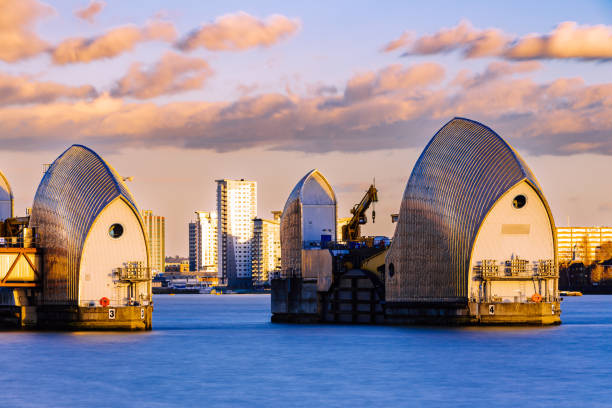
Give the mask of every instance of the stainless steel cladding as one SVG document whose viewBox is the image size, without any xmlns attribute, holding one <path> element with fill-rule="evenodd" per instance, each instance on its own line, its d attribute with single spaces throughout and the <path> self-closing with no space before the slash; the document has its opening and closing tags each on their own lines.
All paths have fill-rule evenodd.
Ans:
<svg viewBox="0 0 612 408">
<path fill-rule="evenodd" d="M 428 301 L 462 301 L 467 299 L 469 262 L 473 245 L 480 225 L 493 204 L 510 188 L 523 180 L 527 180 L 543 198 L 536 179 L 523 160 L 502 138 L 489 128 L 477 122 L 456 117 L 439 130 L 429 143 L 415 165 L 405 190 L 393 242 L 386 259 L 386 299 L 393 302 Z"/>
<path fill-rule="evenodd" d="M 302 277 L 301 263 L 302 263 L 302 249 L 320 249 L 322 241 L 328 240 L 332 241 L 336 240 L 336 199 L 332 188 L 324 176 L 317 170 L 311 170 L 295 186 L 285 204 L 280 223 L 281 255 L 281 277 Z"/>
<path fill-rule="evenodd" d="M 10 185 L 5 177 L 0 170 L 0 221 L 4 220 L 4 219 L 13 217 L 13 196 L 12 191 Z"/>
<path fill-rule="evenodd" d="M 121 196 L 135 209 L 137 208 L 133 198 L 122 180 L 104 160 L 89 148 L 79 145 L 73 145 L 57 158 L 45 173 L 35 195 L 29 226 L 36 228 L 39 245 L 44 251 L 44 274 L 43 295 L 45 304 L 74 304 L 78 303 L 79 277 L 79 266 L 86 237 L 98 214 L 114 199 Z"/>
</svg>

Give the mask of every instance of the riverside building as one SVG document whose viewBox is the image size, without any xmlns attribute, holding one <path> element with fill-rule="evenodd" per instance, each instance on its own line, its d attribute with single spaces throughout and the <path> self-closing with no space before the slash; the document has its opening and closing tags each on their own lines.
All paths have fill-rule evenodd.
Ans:
<svg viewBox="0 0 612 408">
<path fill-rule="evenodd" d="M 254 226 L 254 234 L 252 246 L 252 279 L 254 285 L 262 285 L 268 282 L 270 277 L 280 272 L 281 249 L 280 242 L 280 221 L 281 211 L 272 211 L 274 219 L 270 220 L 266 219 L 256 218 L 253 220 Z"/>
<path fill-rule="evenodd" d="M 165 218 L 162 216 L 154 215 L 152 211 L 148 210 L 144 210 L 142 214 L 146 232 L 148 237 L 151 256 L 151 267 L 152 273 L 163 273 L 165 270 Z"/>
<path fill-rule="evenodd" d="M 601 259 L 600 252 L 602 245 L 612 245 L 612 227 L 558 227 L 556 231 L 557 235 L 559 263 L 568 263 L 572 261 L 579 261 L 586 265 L 588 265 L 596 261 L 603 261 L 608 259 Z"/>
<path fill-rule="evenodd" d="M 218 275 L 221 283 L 233 287 L 250 287 L 252 283 L 252 245 L 254 224 L 253 220 L 257 214 L 257 185 L 255 181 L 222 179 L 217 181 L 218 242 L 217 246 L 218 254 L 217 259 Z"/>
<path fill-rule="evenodd" d="M 196 221 L 189 223 L 189 267 L 190 271 L 204 271 L 217 274 L 217 244 L 218 218 L 216 212 L 212 212 L 196 211 Z"/>
</svg>

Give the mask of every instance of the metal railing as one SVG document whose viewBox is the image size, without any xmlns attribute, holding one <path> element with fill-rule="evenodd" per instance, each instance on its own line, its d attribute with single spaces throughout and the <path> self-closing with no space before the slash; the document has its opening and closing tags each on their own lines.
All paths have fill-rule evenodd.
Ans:
<svg viewBox="0 0 612 408">
<path fill-rule="evenodd" d="M 139 264 L 126 264 L 122 267 L 117 268 L 113 270 L 113 280 L 121 282 L 138 282 L 150 280 L 152 279 L 151 271 L 151 267 L 145 267 L 138 263 Z"/>
<path fill-rule="evenodd" d="M 135 306 L 147 306 L 151 304 L 151 301 L 146 296 L 142 296 L 137 298 L 128 298 L 114 299 L 116 298 L 109 299 L 110 303 L 105 307 L 112 308 L 116 307 Z M 81 299 L 78 305 L 82 307 L 103 307 L 100 303 L 100 299 Z"/>
<path fill-rule="evenodd" d="M 495 260 L 483 260 L 473 268 L 476 275 L 484 279 L 497 278 L 551 278 L 558 277 L 553 260 L 539 260 L 531 263 L 527 260 L 514 258 L 516 259 L 506 261 L 500 264 Z"/>
<path fill-rule="evenodd" d="M 32 237 L 0 237 L 0 248 L 36 248 L 36 240 Z"/>
</svg>

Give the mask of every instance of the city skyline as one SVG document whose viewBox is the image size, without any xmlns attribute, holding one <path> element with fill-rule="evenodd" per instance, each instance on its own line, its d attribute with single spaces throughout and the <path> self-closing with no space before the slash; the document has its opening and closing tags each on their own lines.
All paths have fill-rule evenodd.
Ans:
<svg viewBox="0 0 612 408">
<path fill-rule="evenodd" d="M 0 38 L 0 82 L 6 90 L 0 109 L 3 171 L 13 188 L 16 215 L 23 215 L 32 200 L 41 175 L 41 164 L 48 163 L 74 142 L 82 143 L 104 154 L 122 176 L 134 176 L 130 185 L 141 206 L 166 216 L 167 254 L 187 256 L 185 229 L 195 209 L 215 209 L 214 180 L 224 178 L 257 180 L 259 185 L 258 216 L 264 216 L 284 204 L 295 180 L 314 167 L 324 172 L 338 194 L 338 217 L 346 216 L 375 177 L 380 194 L 377 222 L 365 226 L 364 234 L 393 236 L 389 214 L 397 212 L 410 171 L 430 134 L 456 115 L 483 121 L 500 133 L 528 161 L 548 199 L 557 225 L 595 226 L 610 225 L 612 210 L 609 156 L 612 152 L 609 62 L 612 53 L 609 3 L 597 1 L 581 3 L 581 7 L 555 2 L 496 4 L 481 3 L 468 9 L 452 2 L 438 2 L 436 6 L 394 2 L 376 7 L 366 2 L 338 2 L 321 9 L 304 4 L 229 2 L 222 5 L 196 5 L 178 2 L 170 8 L 162 2 L 114 2 L 60 1 L 49 4 L 31 0 L 2 3 L 2 14 L 13 17 Z M 101 54 L 103 39 L 117 38 L 116 48 Z"/>
</svg>

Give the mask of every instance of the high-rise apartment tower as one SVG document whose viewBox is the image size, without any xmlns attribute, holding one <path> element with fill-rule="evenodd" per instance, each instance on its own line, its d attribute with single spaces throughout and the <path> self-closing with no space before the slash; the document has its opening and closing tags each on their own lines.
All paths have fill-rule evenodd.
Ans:
<svg viewBox="0 0 612 408">
<path fill-rule="evenodd" d="M 145 230 L 149 243 L 149 247 L 151 259 L 151 268 L 153 273 L 163 273 L 165 270 L 165 218 L 162 216 L 154 215 L 152 211 L 148 210 L 144 210 L 142 216 L 145 226 Z"/>
<path fill-rule="evenodd" d="M 233 287 L 250 287 L 252 276 L 252 259 L 251 255 L 253 234 L 253 221 L 257 213 L 257 186 L 255 181 L 221 179 L 223 180 L 216 180 L 217 184 L 218 241 L 218 275 L 221 282 Z"/>
<path fill-rule="evenodd" d="M 218 221 L 216 212 L 212 212 L 196 211 L 196 221 L 189 223 L 189 263 L 191 271 L 196 271 L 217 272 L 217 235 Z"/>
<path fill-rule="evenodd" d="M 254 235 L 252 247 L 252 279 L 254 285 L 262 285 L 268 281 L 271 274 L 280 273 L 281 261 L 280 232 L 280 221 L 281 211 L 273 211 L 274 219 L 272 220 L 257 218 L 253 219 L 254 227 Z"/>
</svg>

